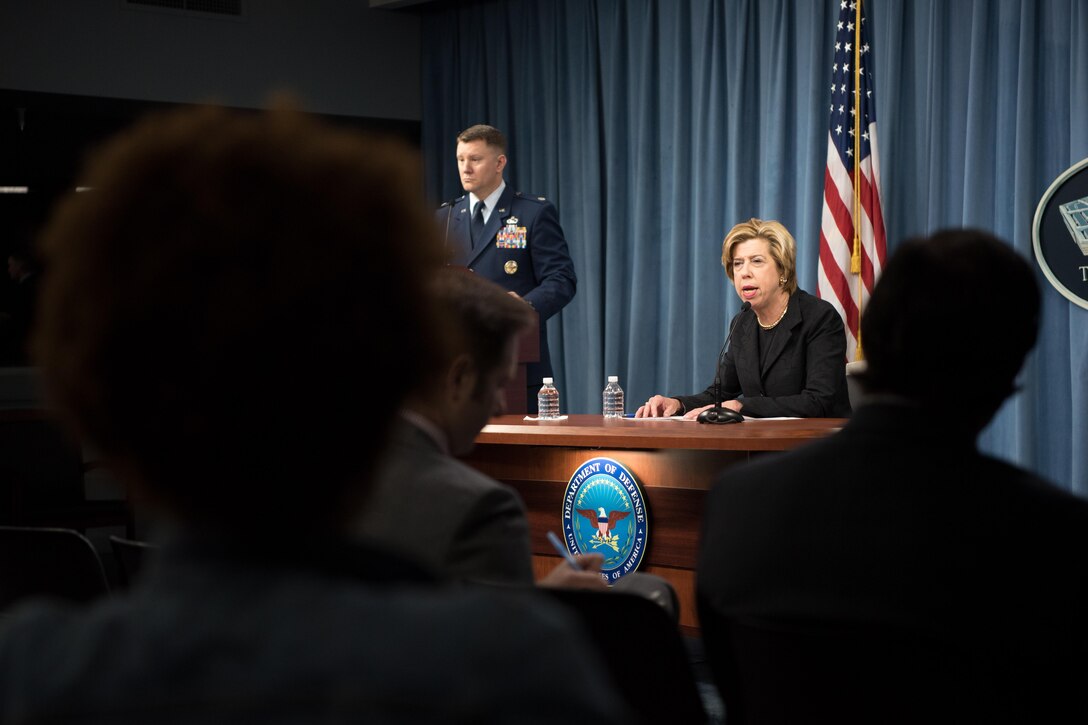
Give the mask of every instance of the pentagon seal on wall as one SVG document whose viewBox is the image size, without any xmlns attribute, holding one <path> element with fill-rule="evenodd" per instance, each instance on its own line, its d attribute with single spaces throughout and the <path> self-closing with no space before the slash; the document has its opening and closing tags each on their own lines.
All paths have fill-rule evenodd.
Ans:
<svg viewBox="0 0 1088 725">
<path fill-rule="evenodd" d="M 636 479 L 622 464 L 610 458 L 594 458 L 583 463 L 569 480 L 563 497 L 562 522 L 565 546 L 573 554 L 601 553 L 605 558 L 601 573 L 610 584 L 637 569 L 645 553 L 648 539 L 648 518 L 644 496 Z"/>
<path fill-rule="evenodd" d="M 1071 302 L 1088 309 L 1088 159 L 1084 159 L 1058 176 L 1040 200 L 1033 222 L 1033 246 L 1037 262 L 1050 283 Z"/>
</svg>

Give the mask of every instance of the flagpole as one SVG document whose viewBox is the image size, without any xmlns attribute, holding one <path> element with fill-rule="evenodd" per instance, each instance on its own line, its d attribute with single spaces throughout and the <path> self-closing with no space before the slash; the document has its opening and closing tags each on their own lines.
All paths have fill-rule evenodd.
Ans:
<svg viewBox="0 0 1088 725">
<path fill-rule="evenodd" d="M 863 359 L 860 322 L 862 310 L 864 285 L 862 272 L 861 217 L 861 172 L 860 168 L 861 150 L 861 127 L 862 119 L 860 91 L 861 35 L 862 0 L 856 0 L 855 10 L 854 79 L 854 155 L 854 175 L 853 180 L 854 202 L 853 226 L 854 230 L 853 251 L 851 259 L 851 272 L 857 275 L 858 316 L 858 328 L 856 332 L 857 345 L 855 353 L 855 360 Z"/>
<path fill-rule="evenodd" d="M 876 121 L 873 94 L 872 50 L 868 44 L 869 29 L 862 26 L 867 4 L 854 0 L 839 0 L 838 16 L 835 25 L 828 135 L 828 149 L 821 220 L 818 293 L 836 306 L 843 320 L 849 352 L 847 361 L 864 360 L 859 320 L 875 281 L 879 275 L 886 255 L 886 241 L 882 211 L 875 131 Z M 854 119 L 844 118 L 848 108 Z M 855 68 L 852 74 L 849 67 L 853 59 Z"/>
</svg>

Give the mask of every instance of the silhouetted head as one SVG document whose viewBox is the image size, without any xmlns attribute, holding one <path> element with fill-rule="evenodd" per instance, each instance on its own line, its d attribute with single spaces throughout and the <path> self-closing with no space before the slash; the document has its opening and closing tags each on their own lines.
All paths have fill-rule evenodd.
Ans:
<svg viewBox="0 0 1088 725">
<path fill-rule="evenodd" d="M 247 114 L 208 107 L 156 115 L 108 143 L 95 157 L 80 182 L 94 190 L 66 198 L 41 238 L 48 265 L 35 347 L 51 393 L 88 439 L 152 500 L 187 523 L 233 529 L 329 529 L 349 519 L 385 438 L 390 418 L 433 355 L 430 302 L 422 283 L 441 263 L 434 228 L 423 202 L 416 153 L 399 143 L 362 137 L 286 110 Z"/>
<path fill-rule="evenodd" d="M 888 261 L 862 319 L 862 340 L 869 365 L 862 379 L 867 392 L 896 394 L 932 408 L 936 415 L 960 420 L 976 433 L 987 424 L 1004 400 L 1014 392 L 1016 376 L 1036 339 L 1041 296 L 1032 268 L 1011 246 L 986 232 L 975 230 L 949 230 L 903 243 Z"/>
</svg>

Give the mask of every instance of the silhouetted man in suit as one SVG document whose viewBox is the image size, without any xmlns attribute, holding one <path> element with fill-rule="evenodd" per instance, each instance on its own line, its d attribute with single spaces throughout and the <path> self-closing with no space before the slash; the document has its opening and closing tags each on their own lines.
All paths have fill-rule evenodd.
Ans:
<svg viewBox="0 0 1088 725">
<path fill-rule="evenodd" d="M 432 369 L 406 399 L 382 473 L 377 477 L 359 525 L 360 532 L 420 562 L 449 579 L 511 585 L 533 585 L 528 517 L 517 491 L 454 458 L 471 452 L 476 438 L 491 417 L 505 411 L 505 388 L 514 377 L 519 336 L 532 327 L 532 310 L 493 283 L 458 267 L 447 267 L 434 276 L 428 288 L 436 300 L 444 327 L 453 338 L 442 356 L 432 360 Z M 582 569 L 576 570 L 564 562 L 551 571 L 542 584 L 608 591 L 599 571 L 604 557 L 592 553 L 581 557 Z"/>
<path fill-rule="evenodd" d="M 83 178 L 94 191 L 68 197 L 42 237 L 47 264 L 35 345 L 52 398 L 141 500 L 156 508 L 172 527 L 154 567 L 130 595 L 82 609 L 35 603 L 7 618 L 0 629 L 0 722 L 455 722 L 562 721 L 574 711 L 593 721 L 623 722 L 622 707 L 574 623 L 544 601 L 505 593 L 440 589 L 417 567 L 385 550 L 357 544 L 349 535 L 350 523 L 358 516 L 394 416 L 410 386 L 425 374 L 442 338 L 422 282 L 440 267 L 440 250 L 431 215 L 422 203 L 415 154 L 397 144 L 362 138 L 290 111 L 244 114 L 200 107 L 146 120 L 107 145 Z"/>
<path fill-rule="evenodd" d="M 1017 467 L 978 452 L 975 439 L 1015 389 L 1015 378 L 1036 337 L 1040 297 L 1033 270 L 1009 245 L 981 231 L 943 231 L 930 238 L 905 242 L 890 260 L 866 310 L 861 328 L 869 365 L 864 383 L 868 397 L 841 432 L 795 451 L 725 472 L 708 498 L 696 585 L 704 623 L 713 617 L 768 618 L 778 621 L 884 625 L 943 643 L 979 665 L 961 674 L 998 682 L 977 702 L 965 683 L 962 713 L 988 721 L 1064 722 L 1081 696 L 1088 659 L 1088 503 Z M 897 704 L 889 701 L 872 722 L 894 713 Z M 925 673 L 918 673 L 922 687 L 907 700 L 926 696 Z M 725 656 L 718 643 L 708 643 L 712 659 Z M 952 711 L 942 708 L 933 719 L 945 721 Z"/>
<path fill-rule="evenodd" d="M 435 275 L 428 287 L 437 304 L 442 325 L 451 338 L 443 355 L 432 360 L 432 369 L 408 396 L 381 469 L 357 527 L 360 534 L 424 565 L 445 578 L 465 582 L 531 587 L 534 582 L 528 515 L 516 490 L 456 459 L 472 451 L 477 436 L 492 415 L 501 415 L 505 408 L 505 389 L 514 376 L 518 338 L 532 325 L 530 309 L 496 285 L 465 270 L 449 266 Z M 561 560 L 536 582 L 545 587 L 633 593 L 645 596 L 662 606 L 674 618 L 678 616 L 675 591 L 661 576 L 640 572 L 628 573 L 610 588 L 599 573 L 605 557 L 592 553 L 577 555 L 578 569 Z"/>
</svg>

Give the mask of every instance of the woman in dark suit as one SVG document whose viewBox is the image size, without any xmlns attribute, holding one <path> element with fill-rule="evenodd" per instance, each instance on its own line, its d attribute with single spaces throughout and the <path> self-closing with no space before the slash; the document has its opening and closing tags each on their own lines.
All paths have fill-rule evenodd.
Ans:
<svg viewBox="0 0 1088 725">
<path fill-rule="evenodd" d="M 847 417 L 850 411 L 845 374 L 846 336 L 840 316 L 830 304 L 798 289 L 795 271 L 796 243 L 782 223 L 754 218 L 733 227 L 723 241 L 722 263 L 740 298 L 751 306 L 737 314 L 731 321 L 732 337 L 729 349 L 721 359 L 719 371 L 723 406 L 751 417 Z M 692 418 L 716 404 L 714 382 L 706 390 L 696 395 L 668 397 L 656 394 L 636 411 L 636 417 L 664 417 L 676 415 Z"/>
</svg>

